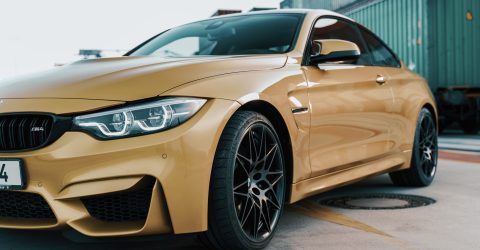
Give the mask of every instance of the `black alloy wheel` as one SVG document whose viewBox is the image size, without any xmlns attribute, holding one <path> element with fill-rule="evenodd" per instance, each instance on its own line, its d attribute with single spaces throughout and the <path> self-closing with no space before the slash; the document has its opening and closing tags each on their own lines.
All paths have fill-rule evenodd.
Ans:
<svg viewBox="0 0 480 250">
<path fill-rule="evenodd" d="M 402 186 L 415 186 L 420 187 L 429 186 L 432 182 L 437 172 L 438 156 L 438 135 L 434 116 L 432 114 L 429 110 L 425 108 L 421 110 L 417 123 L 412 155 L 411 165 L 409 169 L 390 173 L 390 176 L 394 184 Z"/>
<path fill-rule="evenodd" d="M 419 133 L 420 140 L 419 140 L 417 149 L 420 156 L 420 163 L 423 174 L 427 177 L 432 177 L 435 175 L 437 166 L 438 156 L 437 133 L 435 127 L 435 123 L 431 115 L 426 115 L 421 122 L 421 127 Z"/>
<path fill-rule="evenodd" d="M 233 192 L 238 222 L 241 226 L 245 234 L 249 236 L 253 241 L 261 241 L 268 237 L 277 223 L 280 215 L 284 192 L 284 184 L 283 179 L 284 175 L 282 157 L 280 151 L 280 146 L 272 130 L 265 124 L 259 123 L 251 126 L 244 136 L 237 152 L 233 183 Z"/>
<path fill-rule="evenodd" d="M 206 234 L 209 246 L 221 249 L 260 249 L 265 247 L 272 238 L 282 214 L 285 200 L 286 179 L 285 164 L 281 143 L 273 126 L 265 117 L 257 113 L 249 111 L 240 111 L 233 116 L 222 135 L 217 151 L 212 172 L 209 208 L 209 230 Z"/>
</svg>

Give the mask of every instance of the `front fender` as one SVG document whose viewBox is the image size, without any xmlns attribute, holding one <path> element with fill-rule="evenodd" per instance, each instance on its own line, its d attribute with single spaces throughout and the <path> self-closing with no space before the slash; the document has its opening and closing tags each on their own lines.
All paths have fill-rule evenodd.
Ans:
<svg viewBox="0 0 480 250">
<path fill-rule="evenodd" d="M 206 98 L 225 99 L 237 101 L 239 104 L 244 105 L 250 102 L 260 100 L 269 103 L 277 110 L 287 127 L 292 145 L 294 164 L 293 174 L 292 179 L 293 183 L 309 178 L 311 173 L 309 158 L 309 125 L 310 115 L 309 111 L 296 114 L 292 114 L 292 109 L 302 107 L 310 108 L 310 104 L 308 94 L 308 87 L 301 70 L 298 65 L 288 65 L 282 69 L 262 71 L 255 71 L 229 74 L 200 80 L 184 85 L 178 87 L 162 94 L 162 95 L 202 97 Z"/>
</svg>

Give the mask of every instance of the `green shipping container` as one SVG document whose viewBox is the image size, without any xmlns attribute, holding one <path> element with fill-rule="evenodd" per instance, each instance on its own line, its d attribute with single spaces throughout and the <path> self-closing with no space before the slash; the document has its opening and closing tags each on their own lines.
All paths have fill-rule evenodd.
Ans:
<svg viewBox="0 0 480 250">
<path fill-rule="evenodd" d="M 477 62 L 480 58 L 480 0 L 385 0 L 373 1 L 369 0 L 363 5 L 356 5 L 354 9 L 339 10 L 375 32 L 380 37 L 392 48 L 408 67 L 423 76 L 428 80 L 432 90 L 454 86 L 464 86 L 480 88 L 480 68 Z"/>
</svg>

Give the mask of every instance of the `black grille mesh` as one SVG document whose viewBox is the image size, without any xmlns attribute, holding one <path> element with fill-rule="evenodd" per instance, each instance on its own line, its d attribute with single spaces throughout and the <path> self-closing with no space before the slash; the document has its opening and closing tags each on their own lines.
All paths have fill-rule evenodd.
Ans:
<svg viewBox="0 0 480 250">
<path fill-rule="evenodd" d="M 53 122 L 53 118 L 45 115 L 9 115 L 7 116 L 0 116 L 0 151 L 12 151 L 33 149 L 41 146 L 46 143 L 51 133 Z"/>
<path fill-rule="evenodd" d="M 20 219 L 18 218 L 31 219 L 55 219 L 55 216 L 51 209 L 47 203 L 44 198 L 37 194 L 31 193 L 18 192 L 8 191 L 0 191 L 0 217 L 7 218 L 13 218 Z"/>
<path fill-rule="evenodd" d="M 143 187 L 136 190 L 127 191 L 123 192 L 91 197 L 82 198 L 83 203 L 91 216 L 101 221 L 110 222 L 141 221 L 146 219 L 148 214 L 153 187 L 154 182 L 152 181 Z"/>
</svg>

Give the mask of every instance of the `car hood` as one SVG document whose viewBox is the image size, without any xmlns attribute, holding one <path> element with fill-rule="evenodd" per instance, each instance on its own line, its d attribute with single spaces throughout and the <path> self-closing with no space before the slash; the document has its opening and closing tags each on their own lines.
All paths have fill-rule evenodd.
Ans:
<svg viewBox="0 0 480 250">
<path fill-rule="evenodd" d="M 20 78 L 0 82 L 0 99 L 47 98 L 78 99 L 103 100 L 128 101 L 138 100 L 158 96 L 164 92 L 183 84 L 210 77 L 232 73 L 241 72 L 276 69 L 285 66 L 287 55 L 264 55 L 260 56 L 214 56 L 190 58 L 131 57 L 125 57 L 85 60 L 40 73 Z"/>
</svg>

